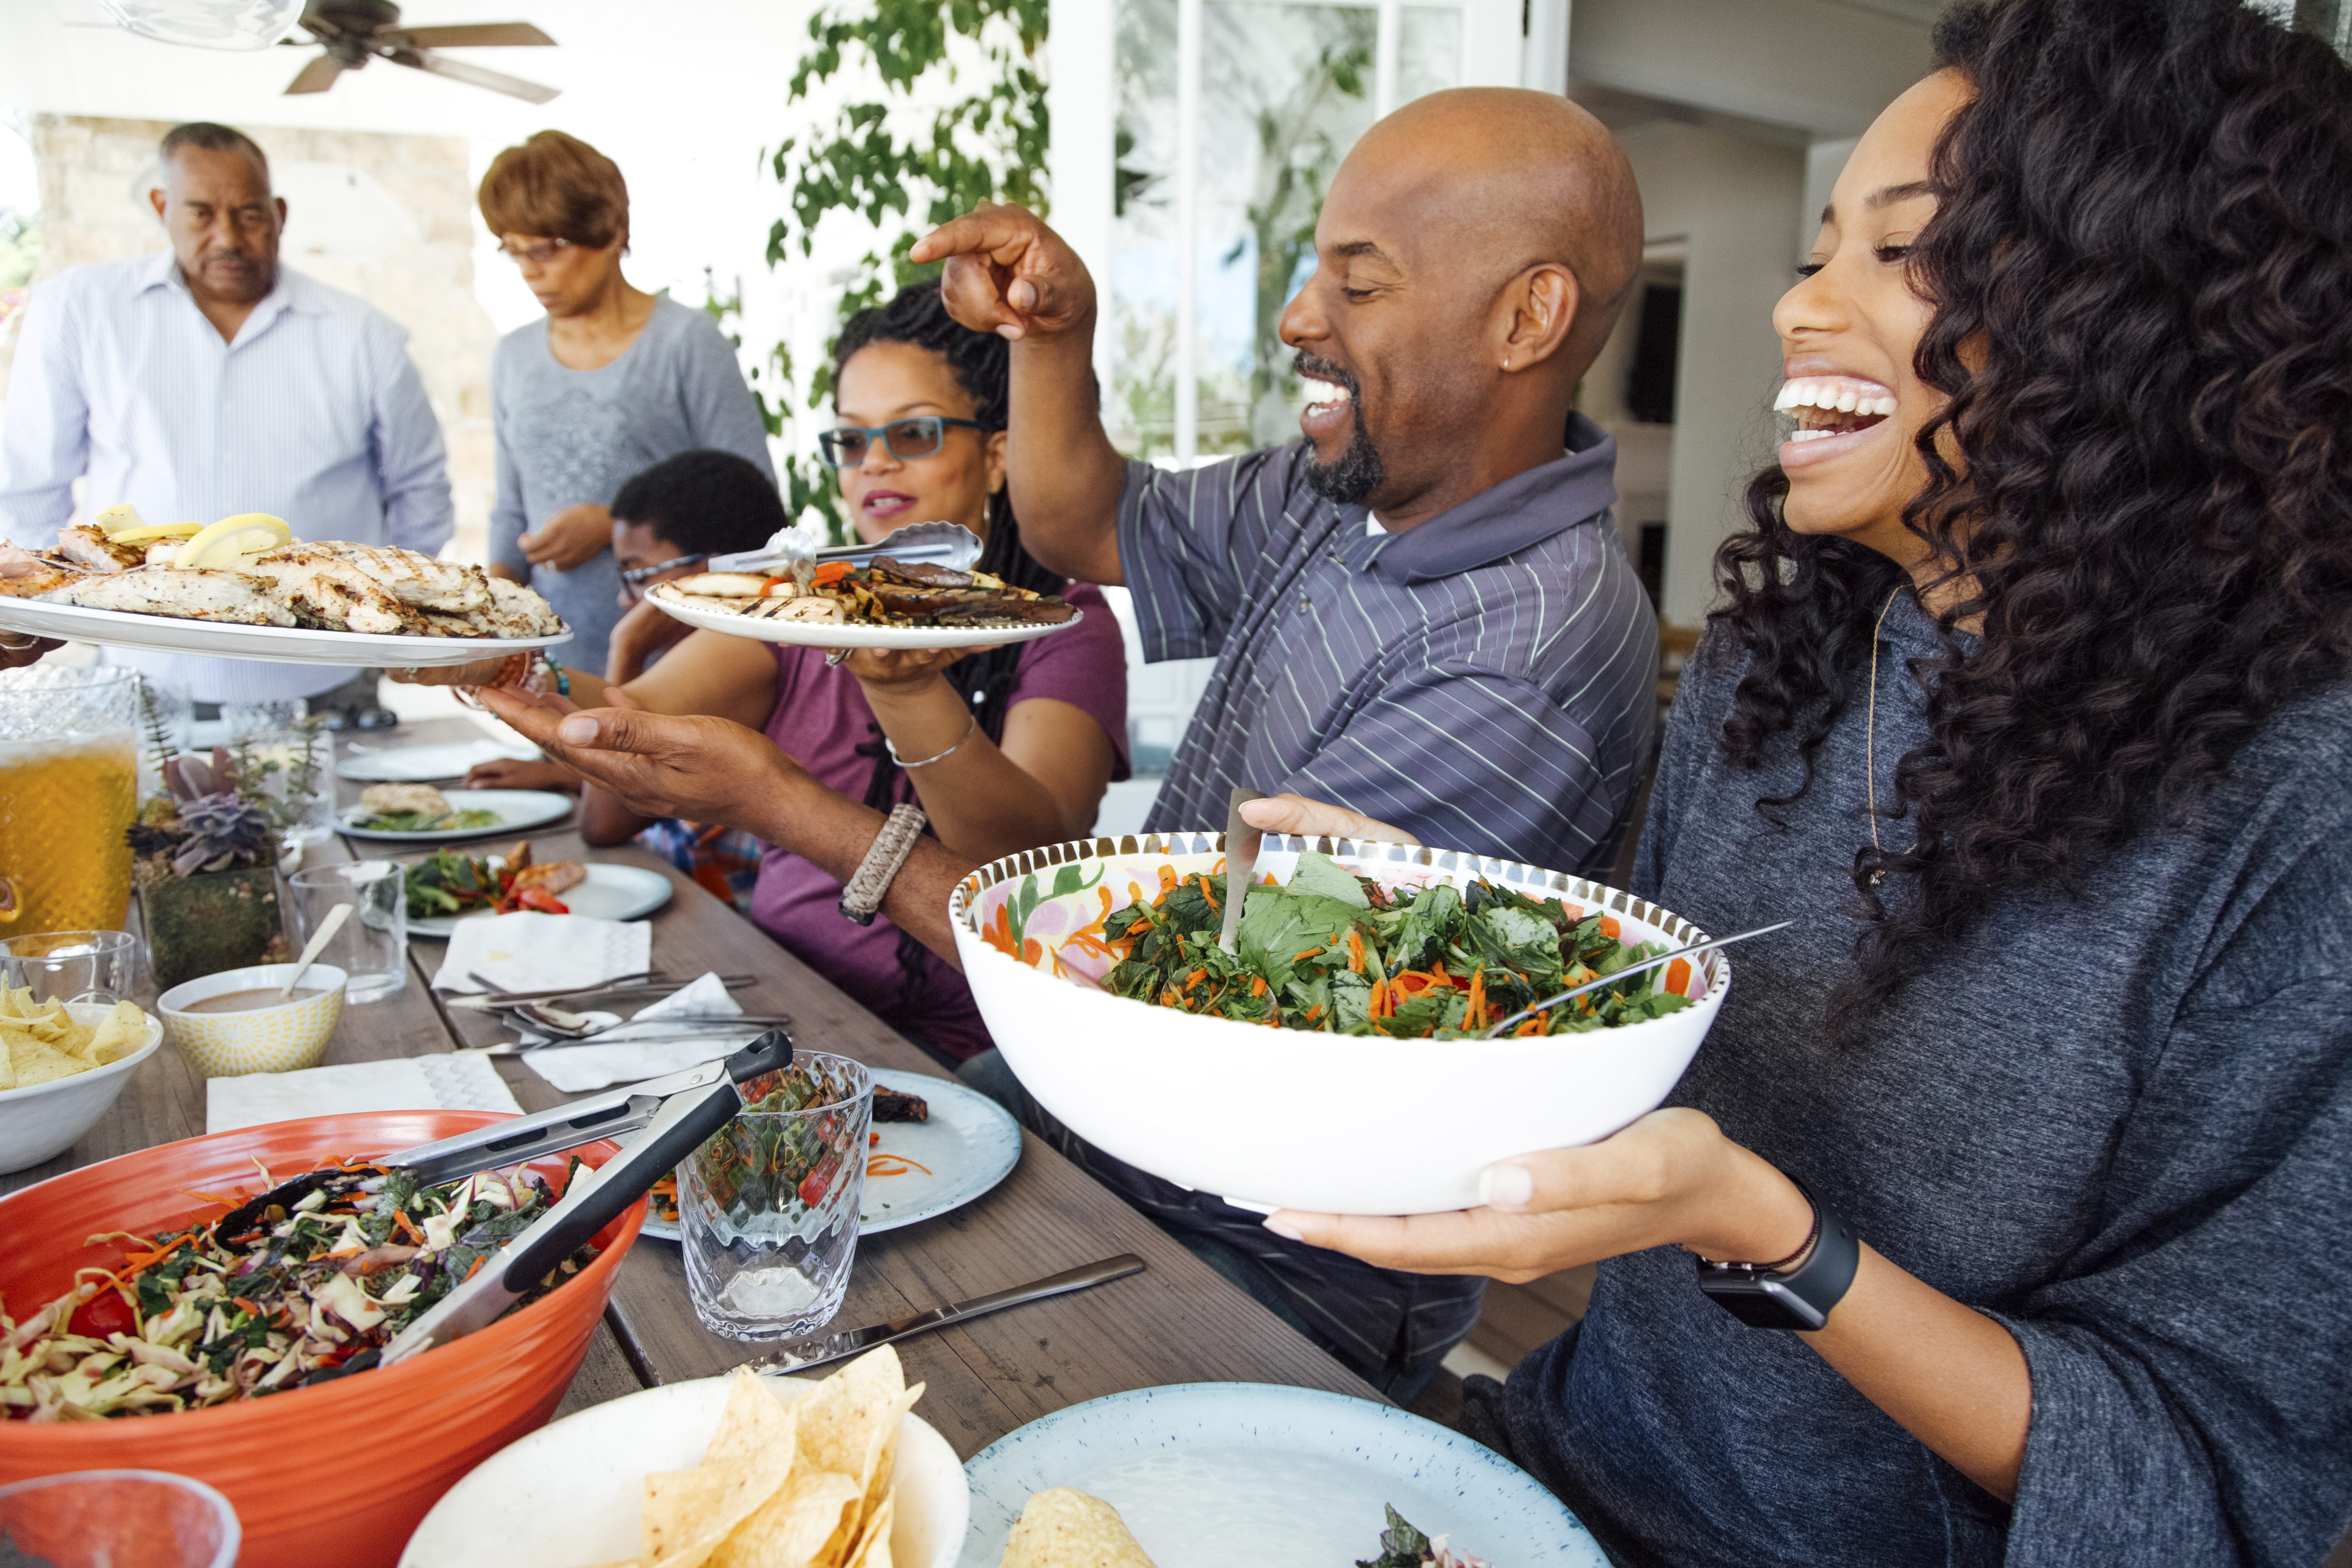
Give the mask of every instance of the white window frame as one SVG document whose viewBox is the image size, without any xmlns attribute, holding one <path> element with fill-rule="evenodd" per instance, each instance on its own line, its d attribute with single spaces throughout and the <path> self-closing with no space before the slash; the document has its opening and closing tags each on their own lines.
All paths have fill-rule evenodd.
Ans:
<svg viewBox="0 0 2352 1568">
<path fill-rule="evenodd" d="M 1110 275 L 1114 208 L 1115 46 L 1118 0 L 1052 0 L 1049 12 L 1049 169 L 1054 226 L 1085 262 L 1101 290 Z M 1196 460 L 1199 427 L 1198 249 L 1202 17 L 1206 5 L 1249 5 L 1257 0 L 1178 0 L 1178 145 L 1174 177 L 1180 274 L 1174 350 L 1175 459 L 1181 466 Z M 1411 0 L 1417 5 L 1454 8 L 1463 16 L 1462 86 L 1528 86 L 1559 93 L 1566 89 L 1570 0 Z M 1374 115 L 1384 116 L 1394 107 L 1402 0 L 1314 0 L 1378 13 Z M 1107 333 L 1098 324 L 1094 344 L 1097 374 L 1107 394 L 1112 381 Z"/>
</svg>

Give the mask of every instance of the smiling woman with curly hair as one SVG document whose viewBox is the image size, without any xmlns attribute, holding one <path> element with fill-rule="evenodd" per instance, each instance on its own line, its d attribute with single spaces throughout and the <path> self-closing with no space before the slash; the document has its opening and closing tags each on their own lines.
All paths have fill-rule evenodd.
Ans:
<svg viewBox="0 0 2352 1568">
<path fill-rule="evenodd" d="M 2352 1246 L 2352 73 L 2323 46 L 2225 0 L 1970 0 L 1937 28 L 1938 69 L 1881 115 L 1843 170 L 1810 261 L 1777 310 L 1793 426 L 1717 562 L 1727 602 L 1684 675 L 1638 859 L 1634 889 L 1716 932 L 1796 921 L 1738 950 L 1732 992 L 1675 1103 L 1594 1146 L 1517 1156 L 1487 1172 L 1483 1209 L 1398 1220 L 1277 1213 L 1269 1226 L 1387 1267 L 1524 1279 L 1601 1259 L 1589 1315 L 1496 1385 L 1468 1379 L 1465 1428 L 1549 1480 L 1622 1563 L 2317 1563 L 2352 1517 L 2352 1302 L 2332 1272 Z M 1294 831 L 1364 832 L 1337 811 Z"/>
</svg>

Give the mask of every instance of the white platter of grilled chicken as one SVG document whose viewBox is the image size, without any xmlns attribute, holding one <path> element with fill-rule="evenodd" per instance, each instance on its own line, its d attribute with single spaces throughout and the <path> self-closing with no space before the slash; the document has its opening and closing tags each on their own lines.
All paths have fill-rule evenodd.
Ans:
<svg viewBox="0 0 2352 1568">
<path fill-rule="evenodd" d="M 0 631 L 183 654 L 285 662 L 320 662 L 364 667 L 438 667 L 562 644 L 572 634 L 544 599 L 526 587 L 490 577 L 479 568 L 390 547 L 301 541 L 237 559 L 235 570 L 184 569 L 137 560 L 135 549 L 113 544 L 94 529 L 68 528 L 56 550 L 37 554 L 0 542 Z"/>
</svg>

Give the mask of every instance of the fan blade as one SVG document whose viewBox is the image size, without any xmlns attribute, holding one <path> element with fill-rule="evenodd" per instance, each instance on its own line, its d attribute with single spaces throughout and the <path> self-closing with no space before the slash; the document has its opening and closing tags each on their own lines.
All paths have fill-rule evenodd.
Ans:
<svg viewBox="0 0 2352 1568">
<path fill-rule="evenodd" d="M 285 90 L 286 95 L 317 93 L 328 90 L 345 68 L 342 63 L 331 55 L 322 55 L 305 65 Z"/>
<path fill-rule="evenodd" d="M 416 48 L 514 46 L 552 47 L 556 42 L 539 28 L 526 22 L 492 24 L 456 25 L 400 28 L 400 40 Z"/>
<path fill-rule="evenodd" d="M 559 96 L 561 90 L 466 63 L 448 59 L 434 53 L 394 47 L 378 51 L 393 62 L 537 103 L 545 103 Z"/>
</svg>

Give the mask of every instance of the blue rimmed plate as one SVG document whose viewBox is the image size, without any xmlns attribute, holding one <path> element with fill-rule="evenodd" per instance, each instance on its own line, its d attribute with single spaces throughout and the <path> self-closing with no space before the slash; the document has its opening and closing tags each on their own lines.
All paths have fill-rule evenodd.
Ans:
<svg viewBox="0 0 2352 1568">
<path fill-rule="evenodd" d="M 972 1502 L 961 1568 L 995 1568 L 1012 1525 L 1033 1493 L 1053 1487 L 1073 1487 L 1114 1505 L 1157 1568 L 1228 1568 L 1236 1563 L 1345 1563 L 1378 1556 L 1386 1503 L 1431 1537 L 1447 1535 L 1451 1548 L 1516 1568 L 1606 1568 L 1606 1557 L 1576 1517 L 1536 1479 L 1469 1438 L 1397 1408 L 1318 1390 L 1255 1384 L 1190 1384 L 1132 1391 L 1068 1407 L 1014 1430 L 966 1462 Z"/>
</svg>

